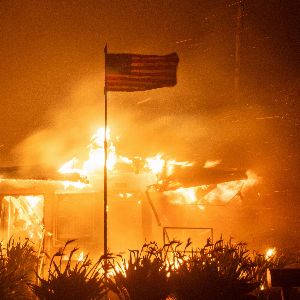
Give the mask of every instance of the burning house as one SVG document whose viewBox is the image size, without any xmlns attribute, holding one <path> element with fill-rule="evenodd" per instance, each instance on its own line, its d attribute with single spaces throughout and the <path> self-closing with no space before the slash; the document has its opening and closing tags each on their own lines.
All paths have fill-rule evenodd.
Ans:
<svg viewBox="0 0 300 300">
<path fill-rule="evenodd" d="M 226 171 L 215 168 L 216 163 L 212 162 L 203 166 L 199 164 L 186 161 L 167 160 L 161 155 L 143 159 L 139 157 L 127 158 L 117 152 L 111 139 L 108 145 L 108 240 L 110 252 L 119 252 L 139 248 L 144 241 L 153 239 L 160 240 L 164 232 L 164 238 L 174 238 L 185 239 L 191 235 L 203 241 L 212 234 L 213 227 L 202 223 L 199 214 L 209 205 L 222 205 L 229 202 L 241 192 L 243 188 L 254 181 L 243 171 Z M 12 237 L 30 238 L 40 248 L 51 254 L 63 245 L 67 241 L 73 239 L 83 251 L 96 254 L 103 251 L 103 177 L 102 173 L 104 160 L 103 146 L 104 132 L 100 129 L 92 138 L 89 147 L 88 158 L 82 162 L 74 158 L 56 170 L 43 170 L 39 167 L 22 168 L 18 167 L 0 168 L 0 225 L 1 239 L 6 240 Z"/>
</svg>

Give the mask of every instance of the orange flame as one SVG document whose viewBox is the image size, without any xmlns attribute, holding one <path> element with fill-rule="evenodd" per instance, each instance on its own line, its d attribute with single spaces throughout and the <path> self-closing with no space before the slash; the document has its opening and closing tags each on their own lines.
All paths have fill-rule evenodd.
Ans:
<svg viewBox="0 0 300 300">
<path fill-rule="evenodd" d="M 38 241 L 42 240 L 44 228 L 43 223 L 43 208 L 44 196 L 5 196 L 4 199 L 9 206 L 11 212 L 8 216 L 8 232 L 10 236 L 15 235 L 22 237 L 28 237 L 34 241 Z"/>
<path fill-rule="evenodd" d="M 146 158 L 146 167 L 151 170 L 152 173 L 156 175 L 160 175 L 164 172 L 167 177 L 173 173 L 174 169 L 175 166 L 179 166 L 184 167 L 192 166 L 193 164 L 192 162 L 184 161 L 182 162 L 174 160 L 166 160 L 162 158 L 163 154 L 160 153 L 153 157 Z"/>
<path fill-rule="evenodd" d="M 181 187 L 173 191 L 167 191 L 163 193 L 168 197 L 170 203 L 177 205 L 183 204 L 188 205 L 198 205 L 199 208 L 203 210 L 205 205 L 212 205 L 219 202 L 226 204 L 236 196 L 242 193 L 243 189 L 247 188 L 250 185 L 254 185 L 254 179 L 252 176 L 250 179 L 231 181 L 218 184 L 210 186 L 211 185 L 203 185 L 194 187 L 186 188 Z"/>
<path fill-rule="evenodd" d="M 63 174 L 70 174 L 74 173 L 79 174 L 83 176 L 90 176 L 102 169 L 104 166 L 105 157 L 104 156 L 104 128 L 99 128 L 96 133 L 92 137 L 89 146 L 89 156 L 88 160 L 84 161 L 81 168 L 77 167 L 80 165 L 79 159 L 75 157 L 70 160 L 60 167 L 58 171 Z M 193 163 L 185 161 L 183 162 L 179 162 L 175 160 L 167 160 L 163 159 L 163 154 L 159 153 L 154 156 L 144 159 L 145 163 L 143 167 L 143 172 L 150 172 L 157 176 L 162 174 L 164 172 L 168 175 L 172 174 L 175 166 L 180 166 L 185 167 L 193 165 Z M 116 153 L 116 149 L 110 135 L 110 131 L 108 128 L 107 133 L 108 152 L 107 163 L 107 167 L 109 171 L 113 171 L 117 162 L 119 161 L 123 163 L 132 165 L 134 161 L 124 156 L 122 156 Z"/>
<path fill-rule="evenodd" d="M 85 176 L 87 176 L 99 170 L 104 167 L 105 156 L 104 153 L 104 146 L 105 132 L 104 128 L 99 128 L 95 134 L 91 138 L 89 146 L 89 158 L 83 163 L 81 168 L 75 167 L 80 164 L 78 158 L 75 157 L 63 165 L 58 171 L 64 174 L 69 174 L 76 173 Z M 117 161 L 117 157 L 115 147 L 111 140 L 110 135 L 110 131 L 108 128 L 106 135 L 108 145 L 108 149 L 107 166 L 108 170 L 113 170 L 114 167 Z"/>
<path fill-rule="evenodd" d="M 276 248 L 274 247 L 275 248 L 270 248 L 266 250 L 265 255 L 266 260 L 269 260 L 276 255 Z"/>
<path fill-rule="evenodd" d="M 162 154 L 157 154 L 156 156 L 152 157 L 146 158 L 146 165 L 151 171 L 153 173 L 156 175 L 157 175 L 162 173 L 165 166 L 165 161 L 166 160 L 162 159 Z"/>
<path fill-rule="evenodd" d="M 247 174 L 248 178 L 245 180 L 239 180 L 221 183 L 214 185 L 203 185 L 187 188 L 180 187 L 176 190 L 163 192 L 168 196 L 169 201 L 174 204 L 181 204 L 198 205 L 199 209 L 204 209 L 204 205 L 211 205 L 217 202 L 227 203 L 237 195 L 244 189 L 253 185 L 259 180 L 254 173 L 249 171 Z M 104 167 L 104 128 L 99 128 L 90 140 L 88 160 L 84 161 L 79 169 L 80 162 L 76 157 L 64 164 L 58 171 L 62 173 L 75 173 L 90 177 L 97 173 L 101 174 L 100 170 Z M 156 180 L 152 176 L 155 175 L 157 180 L 165 176 L 169 176 L 173 173 L 176 166 L 185 167 L 193 166 L 192 162 L 186 161 L 166 160 L 161 152 L 154 156 L 143 159 L 139 158 L 140 171 L 144 173 L 148 173 L 152 180 Z M 116 171 L 116 163 L 119 162 L 124 164 L 131 165 L 134 171 L 135 165 L 136 158 L 130 159 L 124 156 L 117 154 L 116 149 L 112 141 L 110 134 L 110 130 L 108 128 L 107 133 L 108 152 L 107 165 L 109 172 Z M 64 183 L 66 189 L 71 187 L 80 188 L 84 188 L 86 185 L 80 182 L 76 183 L 68 182 Z M 204 165 L 205 168 L 211 168 L 219 164 L 222 160 L 215 160 L 213 161 L 207 161 Z M 119 196 L 125 198 L 126 190 Z"/>
</svg>

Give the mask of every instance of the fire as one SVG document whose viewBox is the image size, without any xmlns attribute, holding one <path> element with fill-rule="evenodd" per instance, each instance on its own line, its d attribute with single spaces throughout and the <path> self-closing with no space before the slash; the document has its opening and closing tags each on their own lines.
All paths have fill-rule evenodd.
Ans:
<svg viewBox="0 0 300 300">
<path fill-rule="evenodd" d="M 243 180 L 228 181 L 223 183 L 201 184 L 201 182 L 220 182 L 220 180 L 211 181 L 207 180 L 198 181 L 197 172 L 189 177 L 189 170 L 193 169 L 198 171 L 196 164 L 192 169 L 187 169 L 195 164 L 189 161 L 179 161 L 172 159 L 161 153 L 145 158 L 135 156 L 131 158 L 123 156 L 118 153 L 111 137 L 109 128 L 106 135 L 108 148 L 107 166 L 108 170 L 109 192 L 114 191 L 110 196 L 118 197 L 122 202 L 133 201 L 140 205 L 146 201 L 144 193 L 150 191 L 159 192 L 158 197 L 166 196 L 164 198 L 168 203 L 176 205 L 195 205 L 203 211 L 207 205 L 218 205 L 227 203 L 236 196 L 241 194 L 244 189 L 253 185 L 258 181 L 258 177 L 252 172 L 247 172 L 247 178 L 244 173 L 237 178 L 243 178 Z M 0 179 L 0 184 L 12 186 L 26 191 L 30 190 L 41 195 L 12 196 L 3 196 L 3 220 L 6 227 L 7 237 L 14 235 L 22 237 L 27 237 L 41 244 L 44 237 L 51 236 L 57 234 L 45 231 L 43 223 L 44 215 L 44 189 L 60 194 L 91 192 L 94 193 L 98 190 L 105 162 L 104 149 L 105 131 L 100 127 L 92 137 L 87 148 L 86 160 L 81 160 L 77 157 L 73 157 L 59 168 L 59 173 L 68 174 L 64 179 L 73 178 L 69 180 L 15 179 Z M 211 168 L 219 164 L 222 160 L 206 161 L 203 168 Z M 274 254 L 275 248 L 267 251 L 266 258 L 270 259 Z M 77 261 L 82 261 L 85 255 L 81 252 Z M 190 181 L 180 180 L 179 172 L 184 179 L 194 179 Z M 76 177 L 79 181 L 71 181 Z M 107 205 L 106 210 L 110 210 Z M 35 189 L 38 185 L 39 189 Z"/>
<path fill-rule="evenodd" d="M 80 163 L 79 159 L 75 157 L 70 160 L 60 167 L 58 171 L 63 174 L 73 174 L 75 173 L 87 177 L 91 176 L 96 173 L 100 173 L 104 166 L 105 157 L 104 156 L 104 128 L 99 128 L 90 140 L 88 159 L 82 163 L 82 168 L 78 167 Z M 150 172 L 157 176 L 164 174 L 168 175 L 172 174 L 175 166 L 187 167 L 193 165 L 193 163 L 187 161 L 179 162 L 175 160 L 167 160 L 163 159 L 163 154 L 160 153 L 145 159 L 137 158 L 142 161 L 142 166 L 143 172 Z M 117 154 L 116 149 L 111 137 L 110 131 L 108 128 L 106 137 L 107 137 L 108 148 L 107 167 L 108 171 L 114 171 L 117 162 L 134 166 L 134 160 L 121 155 Z"/>
<path fill-rule="evenodd" d="M 160 153 L 153 157 L 146 158 L 146 167 L 151 170 L 152 173 L 156 175 L 162 175 L 164 172 L 164 175 L 168 176 L 172 174 L 174 170 L 175 166 L 179 166 L 184 167 L 192 166 L 194 164 L 191 162 L 185 161 L 179 162 L 181 161 L 171 160 L 166 160 L 162 158 L 163 154 Z"/>
<path fill-rule="evenodd" d="M 89 186 L 85 183 L 78 181 L 75 182 L 71 181 L 64 181 L 62 182 L 65 190 L 68 190 L 73 188 L 76 189 L 83 189 Z"/>
<path fill-rule="evenodd" d="M 89 154 L 89 158 L 83 165 L 83 169 L 85 174 L 90 174 L 88 173 L 96 171 L 104 166 L 105 157 L 104 156 L 104 148 L 105 132 L 104 128 L 99 128 L 96 133 L 92 136 L 90 145 L 89 146 L 90 150 Z M 112 171 L 117 161 L 116 151 L 115 147 L 111 140 L 110 134 L 110 130 L 108 128 L 106 135 L 107 142 L 108 146 L 107 169 Z"/>
<path fill-rule="evenodd" d="M 99 128 L 95 134 L 94 134 L 90 140 L 89 149 L 89 158 L 85 161 L 83 163 L 81 168 L 77 167 L 80 163 L 78 158 L 74 157 L 69 161 L 64 164 L 58 171 L 63 174 L 70 174 L 75 173 L 79 174 L 83 176 L 88 176 L 93 173 L 97 172 L 99 170 L 104 167 L 105 157 L 104 152 L 104 148 L 105 132 L 104 128 Z M 111 171 L 114 167 L 117 161 L 116 149 L 111 139 L 110 132 L 109 128 L 106 133 L 107 142 L 108 146 L 107 169 Z"/>
<path fill-rule="evenodd" d="M 204 209 L 204 205 L 212 205 L 218 201 L 222 203 L 228 203 L 232 199 L 239 194 L 243 187 L 247 182 L 247 180 L 238 180 L 229 182 L 221 183 L 214 186 L 204 185 L 188 188 L 179 188 L 173 191 L 167 191 L 163 194 L 167 195 L 171 202 L 171 203 L 179 205 L 182 204 L 194 205 L 198 205 L 200 209 Z"/>
<path fill-rule="evenodd" d="M 34 196 L 26 196 L 25 199 L 27 200 L 28 204 L 32 211 L 35 207 L 36 207 L 41 200 L 40 197 Z"/>
<path fill-rule="evenodd" d="M 84 253 L 82 250 L 79 255 L 77 260 L 79 261 L 77 262 L 82 262 L 84 259 L 85 258 Z"/>
<path fill-rule="evenodd" d="M 206 168 L 212 168 L 220 164 L 221 162 L 221 160 L 215 160 L 211 161 L 213 160 L 209 160 L 205 162 L 203 167 Z"/>
<path fill-rule="evenodd" d="M 253 173 L 248 171 L 247 175 L 248 179 L 238 180 L 208 185 L 201 185 L 187 188 L 179 185 L 175 185 L 175 190 L 162 191 L 167 197 L 168 201 L 174 204 L 181 204 L 196 205 L 203 210 L 205 205 L 213 205 L 218 202 L 222 204 L 227 203 L 236 196 L 240 194 L 242 190 L 255 184 L 259 178 Z M 173 159 L 165 159 L 163 154 L 159 153 L 154 156 L 146 158 L 135 157 L 132 159 L 122 156 L 117 153 L 116 148 L 111 137 L 110 131 L 108 128 L 106 139 L 107 137 L 108 149 L 107 166 L 109 173 L 118 174 L 118 168 L 117 163 L 130 166 L 138 174 L 143 173 L 153 181 L 156 177 L 156 182 L 151 182 L 154 184 L 163 182 L 165 178 L 173 174 L 176 167 L 184 168 L 194 166 L 194 162 L 184 161 L 177 161 Z M 75 173 L 90 179 L 94 176 L 102 174 L 105 159 L 104 154 L 104 136 L 105 132 L 104 128 L 99 128 L 90 140 L 88 159 L 82 163 L 75 157 L 63 165 L 58 171 L 65 174 Z M 79 182 L 64 182 L 65 188 L 75 187 L 80 189 L 84 188 L 86 184 Z M 221 160 L 215 160 L 213 161 L 206 161 L 203 168 L 212 168 L 221 163 Z M 128 198 L 132 196 L 125 190 L 119 194 L 119 198 Z M 149 183 L 144 188 L 146 189 Z"/>
<path fill-rule="evenodd" d="M 164 168 L 165 164 L 165 160 L 162 159 L 162 154 L 157 154 L 156 156 L 148 158 L 146 158 L 147 167 L 156 175 L 161 174 Z"/>
<path fill-rule="evenodd" d="M 266 250 L 265 255 L 266 260 L 270 260 L 272 258 L 276 255 L 276 248 L 274 247 L 275 248 L 270 248 Z"/>
<path fill-rule="evenodd" d="M 34 241 L 38 242 L 42 239 L 44 231 L 43 220 L 43 214 L 44 196 L 5 196 L 4 198 L 5 202 L 4 205 L 6 208 L 5 212 L 9 210 L 10 214 L 2 216 L 7 220 L 8 232 L 8 238 L 13 235 L 16 235 L 24 238 L 28 237 Z"/>
<path fill-rule="evenodd" d="M 222 202 L 226 203 L 228 202 L 237 195 L 243 186 L 245 182 L 245 180 L 236 180 L 238 181 L 224 182 L 226 183 L 217 184 L 216 188 L 205 196 L 204 199 L 207 203 L 213 203 L 216 199 L 220 199 Z"/>
<path fill-rule="evenodd" d="M 80 169 L 76 169 L 75 166 L 78 162 L 78 159 L 74 157 L 75 158 L 73 158 L 64 164 L 58 171 L 63 174 L 78 173 L 82 172 L 81 171 Z"/>
</svg>

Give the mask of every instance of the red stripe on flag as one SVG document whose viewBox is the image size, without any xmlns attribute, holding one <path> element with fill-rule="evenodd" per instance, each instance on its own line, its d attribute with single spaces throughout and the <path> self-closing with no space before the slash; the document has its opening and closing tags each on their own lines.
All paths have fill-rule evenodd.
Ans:
<svg viewBox="0 0 300 300">
<path fill-rule="evenodd" d="M 126 54 L 106 54 L 106 71 L 105 78 L 107 91 L 132 91 L 153 89 L 163 87 L 177 85 L 176 75 L 177 67 L 179 59 L 176 53 L 171 53 L 173 54 L 163 56 Z"/>
</svg>

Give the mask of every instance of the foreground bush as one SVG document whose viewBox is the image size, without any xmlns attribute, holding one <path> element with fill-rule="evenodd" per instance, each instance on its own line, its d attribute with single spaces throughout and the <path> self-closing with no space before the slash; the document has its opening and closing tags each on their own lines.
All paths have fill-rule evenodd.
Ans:
<svg viewBox="0 0 300 300">
<path fill-rule="evenodd" d="M 19 241 L 17 242 L 12 239 L 10 239 L 5 248 L 3 246 L 1 242 L 0 247 L 0 298 L 5 300 L 16 299 L 33 299 L 34 296 L 27 285 L 35 281 L 35 272 L 37 265 L 38 261 L 37 256 L 32 244 L 27 240 L 24 242 Z"/>
<path fill-rule="evenodd" d="M 144 244 L 141 250 L 131 251 L 129 260 L 122 259 L 121 264 L 115 261 L 111 264 L 111 268 L 114 272 L 114 276 L 110 282 L 110 289 L 114 291 L 118 295 L 120 299 L 142 300 L 159 300 L 166 299 L 170 292 L 170 288 L 168 284 L 168 268 L 166 264 L 166 255 L 163 248 L 158 248 L 156 243 L 153 242 L 148 244 Z"/>
<path fill-rule="evenodd" d="M 69 241 L 65 245 L 63 249 L 55 254 L 52 258 L 49 266 L 47 279 L 39 277 L 40 284 L 36 285 L 32 284 L 31 286 L 35 294 L 39 299 L 46 300 L 92 300 L 103 299 L 106 292 L 106 289 L 104 285 L 103 269 L 104 258 L 102 256 L 94 265 L 87 256 L 81 261 L 72 264 L 72 259 L 75 252 L 78 251 L 78 247 L 71 250 L 69 255 L 67 261 L 63 261 L 63 257 L 65 257 L 65 250 L 68 244 L 73 241 Z"/>
<path fill-rule="evenodd" d="M 175 258 L 179 262 L 179 266 L 172 273 L 170 279 L 170 285 L 176 299 L 181 300 L 191 299 L 208 300 L 215 300 L 220 299 L 227 300 L 249 299 L 249 292 L 252 292 L 260 286 L 266 268 L 261 268 L 263 264 L 260 265 L 255 262 L 255 258 L 251 258 L 244 244 L 241 243 L 234 245 L 230 241 L 226 244 L 222 239 L 214 244 L 208 243 L 204 248 L 197 250 L 193 250 L 189 256 L 186 252 L 183 253 L 177 252 Z"/>
<path fill-rule="evenodd" d="M 191 249 L 191 241 L 187 243 L 182 251 L 178 250 L 182 244 L 175 241 L 159 249 L 155 243 L 145 244 L 140 251 L 131 251 L 129 260 L 122 259 L 121 263 L 113 262 L 114 275 L 111 281 L 112 285 L 111 289 L 122 299 L 140 300 L 144 299 L 159 300 L 163 299 L 186 300 L 191 300 L 195 299 L 202 300 L 232 300 L 255 299 L 259 296 L 261 300 L 263 295 L 260 291 L 261 286 L 265 285 L 266 275 L 267 268 L 274 265 L 274 260 L 266 260 L 264 256 L 251 253 L 246 247 L 244 243 L 233 244 L 231 240 L 226 243 L 222 239 L 215 243 L 208 242 L 206 246 L 201 249 Z"/>
<path fill-rule="evenodd" d="M 208 242 L 205 247 L 198 249 L 193 248 L 190 241 L 181 249 L 182 243 L 174 241 L 161 248 L 153 242 L 144 245 L 141 250 L 131 250 L 128 259 L 120 256 L 101 258 L 93 265 L 87 256 L 81 261 L 72 262 L 74 254 L 78 249 L 74 248 L 69 254 L 66 261 L 63 260 L 67 246 L 71 241 L 66 243 L 65 247 L 52 257 L 47 276 L 39 279 L 39 285 L 30 284 L 37 298 L 45 300 L 58 300 L 78 299 L 83 300 L 106 299 L 105 293 L 109 292 L 109 297 L 113 294 L 111 299 L 130 300 L 235 300 L 258 299 L 269 299 L 270 294 L 266 293 L 266 272 L 268 268 L 278 266 L 280 260 L 274 259 L 267 259 L 263 256 L 250 252 L 244 243 L 233 244 L 231 240 L 225 243 L 222 239 L 214 243 Z"/>
</svg>

